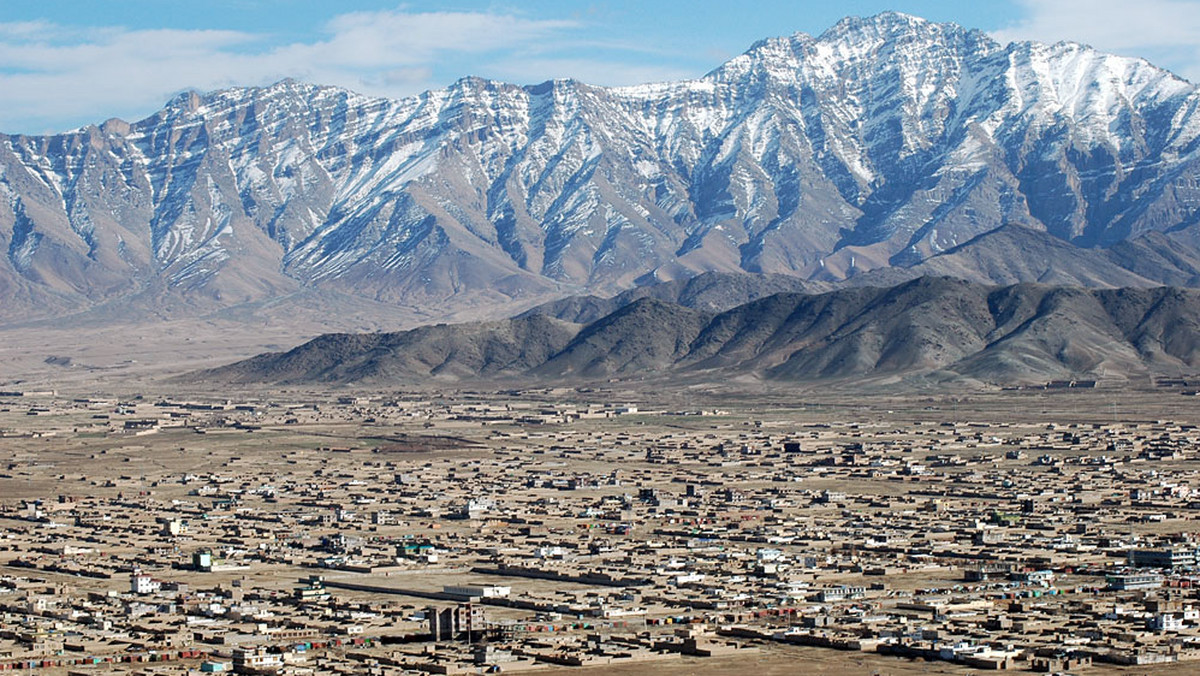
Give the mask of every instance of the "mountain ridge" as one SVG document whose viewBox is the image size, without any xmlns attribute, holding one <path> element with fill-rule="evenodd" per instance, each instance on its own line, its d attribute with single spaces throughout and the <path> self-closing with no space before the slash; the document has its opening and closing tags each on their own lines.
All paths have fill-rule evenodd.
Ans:
<svg viewBox="0 0 1200 676">
<path fill-rule="evenodd" d="M 1083 378 L 1128 381 L 1160 375 L 1189 375 L 1200 369 L 1200 291 L 1164 287 L 1097 290 L 1032 284 L 989 286 L 947 277 L 924 277 L 891 287 L 852 287 L 816 294 L 776 293 L 718 313 L 689 308 L 650 296 L 638 298 L 589 324 L 574 324 L 536 312 L 504 321 L 432 326 L 394 334 L 323 336 L 286 352 L 265 354 L 221 368 L 187 376 L 188 380 L 239 384 L 412 386 L 424 383 L 477 381 L 562 383 L 645 380 L 719 382 L 747 378 L 768 383 L 867 383 L 882 379 L 914 381 L 924 378 L 997 386 L 1044 383 L 1051 380 Z"/>
<path fill-rule="evenodd" d="M 470 77 L 415 97 L 390 101 L 288 79 L 267 87 L 180 94 L 154 115 L 133 123 L 116 120 L 53 136 L 0 136 L 0 278 L 0 321 L 78 312 L 146 290 L 196 308 L 224 308 L 321 289 L 400 306 L 457 308 L 467 301 L 503 313 L 575 292 L 610 295 L 653 281 L 683 279 L 705 272 L 774 273 L 840 285 L 875 270 L 911 270 L 909 277 L 939 273 L 945 261 L 920 267 L 972 240 L 1010 226 L 1051 235 L 1079 260 L 1161 233 L 1193 240 L 1200 220 L 1200 95 L 1191 84 L 1142 60 L 1106 55 L 1076 43 L 998 43 L 977 30 L 887 12 L 871 18 L 846 18 L 817 37 L 801 34 L 764 40 L 699 79 L 607 89 L 565 79 L 522 87 Z M 1082 280 L 1082 263 L 1067 275 L 963 269 L 961 276 L 998 283 L 1044 279 L 1101 286 L 1197 282 L 1192 248 L 1177 258 L 1158 246 L 1158 263 L 1170 266 L 1155 278 L 1130 270 L 1138 256 L 1103 256 L 1105 272 Z"/>
</svg>

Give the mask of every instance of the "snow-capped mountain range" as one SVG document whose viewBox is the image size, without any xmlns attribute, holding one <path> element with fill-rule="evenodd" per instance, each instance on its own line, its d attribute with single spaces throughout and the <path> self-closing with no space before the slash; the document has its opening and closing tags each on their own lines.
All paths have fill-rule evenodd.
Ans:
<svg viewBox="0 0 1200 676">
<path fill-rule="evenodd" d="M 1079 44 L 997 43 L 981 32 L 889 13 L 844 20 L 817 38 L 802 34 L 765 40 L 698 80 L 608 89 L 568 80 L 523 87 L 471 78 L 419 96 L 393 101 L 297 82 L 178 96 L 157 114 L 133 124 L 117 120 L 54 136 L 0 136 L 0 306 L 6 319 L 30 312 L 66 312 L 152 288 L 228 304 L 271 298 L 305 287 L 339 289 L 380 301 L 433 305 L 471 296 L 518 302 L 584 291 L 608 294 L 650 280 L 678 278 L 709 270 L 783 273 L 832 283 L 880 268 L 911 268 L 960 251 L 984 234 L 1010 227 L 1043 232 L 1087 254 L 1157 233 L 1193 233 L 1200 218 L 1200 97 L 1194 85 L 1143 60 L 1108 55 Z"/>
</svg>

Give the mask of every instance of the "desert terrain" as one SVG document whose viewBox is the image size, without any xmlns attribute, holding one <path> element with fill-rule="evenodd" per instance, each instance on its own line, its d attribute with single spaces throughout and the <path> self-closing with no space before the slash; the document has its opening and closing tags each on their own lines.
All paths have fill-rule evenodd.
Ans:
<svg viewBox="0 0 1200 676">
<path fill-rule="evenodd" d="M 212 664 L 298 673 L 397 673 L 489 667 L 592 673 L 746 673 L 795 673 L 796 666 L 828 674 L 968 673 L 987 668 L 1054 667 L 1074 673 L 1190 673 L 1200 655 L 1194 590 L 1200 409 L 1185 382 L 1135 389 L 1071 388 L 893 395 L 719 385 L 651 391 L 624 384 L 570 388 L 353 390 L 295 387 L 205 391 L 162 374 L 108 381 L 78 368 L 79 380 L 27 379 L 0 395 L 0 604 L 6 617 L 0 660 L 49 674 L 74 672 L 181 673 Z M 433 642 L 429 617 L 436 612 L 456 613 L 450 633 Z"/>
</svg>

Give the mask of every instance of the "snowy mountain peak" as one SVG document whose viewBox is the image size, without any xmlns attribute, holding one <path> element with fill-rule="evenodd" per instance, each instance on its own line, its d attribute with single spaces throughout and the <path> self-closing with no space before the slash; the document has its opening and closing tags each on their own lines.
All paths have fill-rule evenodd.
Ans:
<svg viewBox="0 0 1200 676">
<path fill-rule="evenodd" d="M 949 30 L 957 32 L 966 32 L 964 28 L 952 23 L 939 24 L 919 17 L 896 11 L 887 11 L 869 16 L 846 16 L 820 35 L 819 39 L 823 41 L 861 40 L 862 36 L 890 36 L 905 35 L 942 30 Z"/>
<path fill-rule="evenodd" d="M 116 122 L 51 137 L 0 136 L 0 289 L 42 289 L 67 303 L 84 304 L 152 284 L 223 298 L 264 298 L 302 286 L 331 287 L 394 302 L 432 303 L 481 293 L 498 303 L 567 289 L 612 292 L 649 278 L 670 279 L 708 270 L 774 272 L 837 281 L 879 268 L 916 266 L 986 234 L 1015 225 L 1046 232 L 1071 245 L 1103 248 L 1149 232 L 1182 231 L 1200 223 L 1200 98 L 1191 84 L 1142 60 L 1111 56 L 1074 43 L 999 45 L 982 32 L 895 13 L 843 20 L 816 38 L 801 33 L 762 41 L 699 80 L 609 89 L 561 79 L 523 87 L 472 77 L 415 97 L 392 101 L 287 79 L 266 87 L 180 94 L 154 115 L 133 124 Z"/>
<path fill-rule="evenodd" d="M 818 42 L 830 45 L 840 45 L 862 51 L 868 51 L 886 43 L 901 45 L 926 43 L 964 45 L 974 49 L 995 49 L 999 46 L 984 32 L 974 29 L 968 29 L 953 23 L 939 23 L 897 12 L 886 12 L 868 17 L 847 17 L 819 36 Z"/>
</svg>

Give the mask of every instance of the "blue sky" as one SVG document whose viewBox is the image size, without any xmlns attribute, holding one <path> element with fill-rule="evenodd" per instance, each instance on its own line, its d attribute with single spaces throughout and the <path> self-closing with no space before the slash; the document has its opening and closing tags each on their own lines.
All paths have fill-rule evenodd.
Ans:
<svg viewBox="0 0 1200 676">
<path fill-rule="evenodd" d="M 1194 81 L 1200 81 L 1200 0 L 913 0 L 909 1 L 739 0 L 559 0 L 410 2 L 283 0 L 74 0 L 3 0 L 0 17 L 0 132 L 45 134 L 117 117 L 134 120 L 153 113 L 171 96 L 186 89 L 211 90 L 229 86 L 268 84 L 284 77 L 342 86 L 371 95 L 406 96 L 471 74 L 523 84 L 567 76 L 604 86 L 698 77 L 762 38 L 801 32 L 818 35 L 845 15 L 871 15 L 889 9 L 984 30 L 1000 40 L 1080 41 L 1110 52 L 1145 57 Z"/>
</svg>

